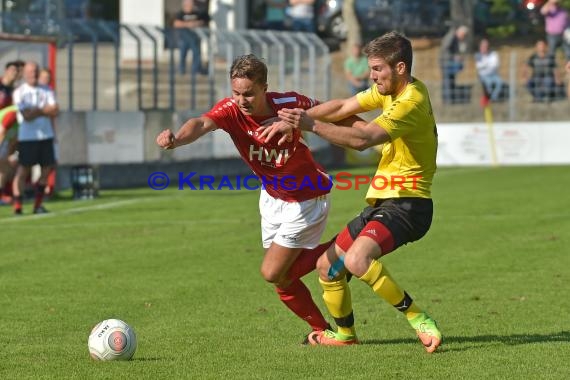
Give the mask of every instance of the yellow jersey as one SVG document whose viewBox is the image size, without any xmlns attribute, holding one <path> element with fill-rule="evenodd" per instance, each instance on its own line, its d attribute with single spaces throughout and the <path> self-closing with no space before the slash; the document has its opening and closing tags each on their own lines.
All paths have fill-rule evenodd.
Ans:
<svg viewBox="0 0 570 380">
<path fill-rule="evenodd" d="M 373 206 L 376 199 L 410 197 L 431 198 L 431 185 L 436 170 L 437 138 L 437 130 L 430 99 L 425 83 L 413 78 L 412 82 L 408 84 L 402 93 L 395 97 L 381 95 L 378 91 L 376 84 L 367 90 L 357 94 L 357 99 L 360 105 L 367 111 L 380 108 L 384 112 L 373 121 L 389 134 L 391 141 L 384 143 L 381 151 L 382 155 L 375 175 L 372 179 L 366 197 L 366 201 Z"/>
</svg>

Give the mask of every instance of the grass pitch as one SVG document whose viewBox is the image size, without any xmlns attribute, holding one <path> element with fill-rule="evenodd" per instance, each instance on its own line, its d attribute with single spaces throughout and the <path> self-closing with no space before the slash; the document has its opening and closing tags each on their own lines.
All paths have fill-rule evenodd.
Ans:
<svg viewBox="0 0 570 380">
<path fill-rule="evenodd" d="M 430 233 L 420 241 L 401 248 L 384 259 L 397 281 L 436 319 L 445 337 L 439 353 L 427 354 L 404 319 L 355 278 L 351 283 L 357 329 L 362 345 L 342 348 L 303 347 L 299 344 L 308 328 L 285 308 L 258 273 L 262 255 L 256 191 L 129 190 L 104 192 L 95 201 L 72 201 L 64 198 L 46 203 L 52 214 L 14 218 L 7 206 L 0 210 L 0 379 L 183 379 L 285 379 L 464 378 L 561 379 L 570 377 L 569 285 L 570 281 L 570 234 L 569 167 L 554 167 L 467 168 L 440 169 L 434 183 L 435 218 Z M 92 326 L 106 318 L 122 318 L 134 328 L 140 341 L 133 360 L 128 362 L 93 362 L 87 352 L 87 339 Z M 364 206 L 365 187 L 357 191 L 333 191 L 333 205 L 325 238 L 331 237 Z M 324 309 L 315 273 L 304 278 L 318 304 Z M 360 174 L 373 174 L 373 168 L 349 171 Z"/>
</svg>

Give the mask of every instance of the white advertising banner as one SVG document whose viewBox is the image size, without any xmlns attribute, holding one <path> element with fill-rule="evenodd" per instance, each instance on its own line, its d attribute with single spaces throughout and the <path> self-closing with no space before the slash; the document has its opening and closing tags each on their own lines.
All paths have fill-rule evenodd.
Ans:
<svg viewBox="0 0 570 380">
<path fill-rule="evenodd" d="M 439 166 L 478 165 L 491 165 L 495 164 L 506 165 L 555 164 L 570 164 L 570 151 L 567 147 L 567 142 L 570 138 L 570 121 L 568 122 L 555 122 L 533 123 L 529 122 L 505 123 L 496 123 L 491 126 L 484 123 L 454 124 L 442 124 L 438 125 L 439 144 L 437 162 Z"/>
</svg>

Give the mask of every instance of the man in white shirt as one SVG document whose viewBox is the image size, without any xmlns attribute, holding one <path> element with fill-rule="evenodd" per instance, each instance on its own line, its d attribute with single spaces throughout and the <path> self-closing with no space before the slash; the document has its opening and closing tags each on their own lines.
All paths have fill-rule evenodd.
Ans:
<svg viewBox="0 0 570 380">
<path fill-rule="evenodd" d="M 497 72 L 500 64 L 499 57 L 496 51 L 491 51 L 489 48 L 489 41 L 486 39 L 481 39 L 479 46 L 479 51 L 475 55 L 476 66 L 479 77 L 484 87 L 486 93 L 489 97 L 491 101 L 498 101 L 503 85 L 503 81 Z"/>
<path fill-rule="evenodd" d="M 22 195 L 26 178 L 29 176 L 32 166 L 38 164 L 41 168 L 41 174 L 37 182 L 34 205 L 34 214 L 46 213 L 47 211 L 42 205 L 47 176 L 55 163 L 53 144 L 54 136 L 51 117 L 56 117 L 59 112 L 54 93 L 49 87 L 38 85 L 39 66 L 36 62 L 26 62 L 23 71 L 23 77 L 24 83 L 14 91 L 13 102 L 18 108 L 18 121 L 20 125 L 18 133 L 18 141 L 19 163 L 14 180 L 13 191 L 14 201 L 13 205 L 15 215 L 22 215 Z"/>
</svg>

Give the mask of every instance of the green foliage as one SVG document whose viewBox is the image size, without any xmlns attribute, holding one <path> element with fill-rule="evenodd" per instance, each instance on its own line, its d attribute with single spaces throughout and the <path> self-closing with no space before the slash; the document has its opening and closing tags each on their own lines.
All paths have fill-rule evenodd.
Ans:
<svg viewBox="0 0 570 380">
<path fill-rule="evenodd" d="M 567 166 L 548 167 L 452 168 L 437 171 L 434 186 L 435 215 L 431 231 L 422 240 L 401 248 L 382 259 L 401 285 L 438 321 L 445 338 L 439 354 L 427 355 L 402 316 L 380 300 L 358 278 L 351 281 L 356 323 L 362 345 L 344 348 L 303 347 L 299 344 L 308 327 L 285 308 L 259 274 L 261 255 L 257 191 L 207 191 L 149 190 L 102 191 L 102 196 L 94 201 L 70 201 L 66 193 L 61 200 L 47 202 L 51 215 L 14 217 L 7 206 L 0 209 L 0 378 L 5 379 L 332 379 L 415 378 L 438 379 L 561 379 L 569 377 L 565 358 L 570 357 L 570 334 L 566 312 L 570 307 L 570 300 L 565 294 L 570 278 L 568 247 L 570 239 L 570 215 L 565 203 L 570 182 Z M 88 357 L 87 338 L 92 327 L 100 320 L 112 317 L 123 319 L 133 326 L 140 342 L 132 362 L 94 362 Z M 364 206 L 365 187 L 357 191 L 333 191 L 333 206 L 324 238 L 332 237 Z M 318 304 L 323 306 L 315 273 L 304 278 Z M 370 175 L 374 168 L 350 171 Z M 32 204 L 26 203 L 23 210 L 29 212 Z"/>
<path fill-rule="evenodd" d="M 507 24 L 502 26 L 494 27 L 490 27 L 486 29 L 488 35 L 492 37 L 499 38 L 506 38 L 515 34 L 516 30 L 517 29 L 515 24 L 511 23 L 512 24 Z"/>
</svg>

